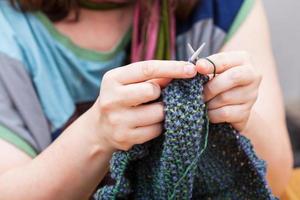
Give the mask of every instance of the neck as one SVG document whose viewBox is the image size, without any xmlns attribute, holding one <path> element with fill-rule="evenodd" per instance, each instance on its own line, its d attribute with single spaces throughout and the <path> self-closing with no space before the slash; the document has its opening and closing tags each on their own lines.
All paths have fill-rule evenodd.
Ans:
<svg viewBox="0 0 300 200">
<path fill-rule="evenodd" d="M 132 22 L 132 18 L 133 6 L 124 7 L 124 8 L 102 11 L 96 10 L 81 9 L 78 21 L 74 22 L 74 18 L 75 12 L 71 12 L 68 17 L 61 21 L 55 23 L 56 28 L 62 33 L 67 36 L 76 44 L 84 48 L 99 51 L 108 51 L 114 48 L 117 43 L 123 36 L 129 28 Z"/>
</svg>

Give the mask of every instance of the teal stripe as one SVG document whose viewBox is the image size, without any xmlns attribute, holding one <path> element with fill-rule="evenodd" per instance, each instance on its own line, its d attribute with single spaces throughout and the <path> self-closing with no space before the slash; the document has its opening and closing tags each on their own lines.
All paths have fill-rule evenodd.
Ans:
<svg viewBox="0 0 300 200">
<path fill-rule="evenodd" d="M 22 138 L 11 131 L 3 126 L 0 126 L 0 138 L 8 142 L 21 150 L 31 157 L 33 158 L 37 156 L 37 153 L 35 149 Z"/>
</svg>

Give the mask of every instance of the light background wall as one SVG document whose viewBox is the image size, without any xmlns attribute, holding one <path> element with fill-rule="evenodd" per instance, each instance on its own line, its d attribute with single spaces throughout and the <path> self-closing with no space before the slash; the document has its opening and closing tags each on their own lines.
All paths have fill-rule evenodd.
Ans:
<svg viewBox="0 0 300 200">
<path fill-rule="evenodd" d="M 285 102 L 288 105 L 292 104 L 299 108 L 300 104 L 300 0 L 263 0 L 269 21 L 271 30 L 274 53 L 277 61 L 279 75 L 282 88 L 284 96 Z"/>
</svg>

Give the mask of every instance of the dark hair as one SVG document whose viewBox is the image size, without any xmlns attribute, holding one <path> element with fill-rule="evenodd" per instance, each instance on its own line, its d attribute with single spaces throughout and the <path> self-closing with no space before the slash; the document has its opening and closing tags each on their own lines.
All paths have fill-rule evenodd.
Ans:
<svg viewBox="0 0 300 200">
<path fill-rule="evenodd" d="M 27 12 L 41 11 L 48 16 L 48 18 L 52 21 L 57 21 L 61 20 L 67 16 L 68 16 L 70 10 L 75 9 L 78 11 L 79 3 L 80 0 L 9 0 L 13 6 L 14 4 L 15 8 L 18 3 L 18 6 L 22 11 Z M 186 18 L 187 16 L 191 11 L 194 6 L 200 0 L 173 0 L 176 2 L 178 10 L 177 15 L 182 19 Z M 77 11 L 77 17 L 78 15 L 79 11 L 78 13 Z"/>
<path fill-rule="evenodd" d="M 78 8 L 78 4 L 79 0 L 9 0 L 14 7 L 18 7 L 16 6 L 18 3 L 18 6 L 22 11 L 27 12 L 41 11 L 46 14 L 49 18 L 49 19 L 53 21 L 57 21 L 61 20 L 67 16 L 69 14 L 70 10 Z"/>
</svg>

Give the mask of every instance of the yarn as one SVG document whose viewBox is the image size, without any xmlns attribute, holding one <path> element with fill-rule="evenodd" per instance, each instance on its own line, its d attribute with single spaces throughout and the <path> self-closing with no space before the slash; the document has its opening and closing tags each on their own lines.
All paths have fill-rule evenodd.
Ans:
<svg viewBox="0 0 300 200">
<path fill-rule="evenodd" d="M 265 178 L 265 163 L 257 157 L 248 139 L 241 135 L 228 124 L 210 124 L 207 117 L 206 106 L 203 97 L 203 86 L 208 80 L 207 76 L 197 75 L 194 79 L 174 80 L 163 90 L 162 94 L 165 110 L 164 134 L 153 140 L 141 145 L 136 145 L 129 151 L 119 151 L 113 154 L 110 168 L 111 176 L 116 182 L 112 185 L 106 185 L 98 189 L 94 197 L 98 200 L 119 199 L 137 199 L 141 200 L 156 199 L 269 199 L 275 199 L 268 187 Z"/>
</svg>

